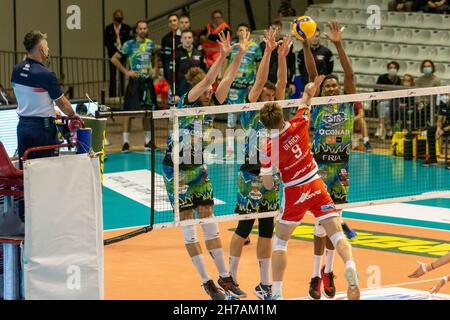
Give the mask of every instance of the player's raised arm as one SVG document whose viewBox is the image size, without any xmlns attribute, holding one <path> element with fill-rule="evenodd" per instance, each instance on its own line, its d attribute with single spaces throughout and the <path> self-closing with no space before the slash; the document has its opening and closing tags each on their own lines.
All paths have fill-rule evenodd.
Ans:
<svg viewBox="0 0 450 320">
<path fill-rule="evenodd" d="M 344 72 L 344 94 L 352 94 L 356 93 L 355 75 L 350 61 L 346 53 L 342 43 L 342 30 L 340 24 L 336 21 L 331 21 L 329 24 L 330 28 L 330 32 L 326 35 L 329 40 L 335 44 Z"/>
<path fill-rule="evenodd" d="M 189 101 L 195 101 L 199 99 L 201 95 L 213 85 L 216 80 L 222 69 L 223 65 L 226 61 L 227 56 L 230 54 L 234 47 L 240 44 L 230 45 L 231 38 L 229 32 L 226 37 L 223 33 L 220 33 L 218 42 L 220 46 L 220 56 L 211 67 L 203 80 L 201 81 L 189 91 L 188 98 Z"/>
<path fill-rule="evenodd" d="M 308 83 L 305 87 L 302 99 L 302 104 L 306 104 L 306 105 L 310 106 L 312 102 L 312 98 L 316 95 L 316 93 L 320 87 L 326 76 L 322 75 L 321 76 L 317 76 L 314 80 L 314 82 Z"/>
<path fill-rule="evenodd" d="M 310 45 L 309 40 L 304 40 L 303 42 L 302 40 L 305 65 L 309 76 L 309 82 L 313 82 L 315 78 L 319 75 L 317 69 L 317 67 L 315 61 Z"/>
<path fill-rule="evenodd" d="M 290 51 L 293 41 L 290 35 L 284 37 L 282 42 L 278 49 L 278 69 L 276 89 L 276 100 L 284 100 L 285 96 L 285 89 L 286 91 L 288 73 L 286 57 L 287 57 Z"/>
<path fill-rule="evenodd" d="M 222 104 L 226 99 L 228 95 L 231 86 L 236 77 L 243 58 L 248 49 L 248 45 L 250 40 L 250 32 L 246 32 L 244 36 L 240 39 L 239 43 L 232 46 L 239 46 L 239 50 L 237 54 L 232 61 L 226 71 L 216 91 L 215 95 L 218 102 Z"/>
<path fill-rule="evenodd" d="M 418 262 L 419 266 L 418 267 L 413 273 L 408 276 L 410 278 L 418 278 L 422 276 L 426 273 L 436 269 L 442 266 L 450 263 L 450 252 L 430 264 L 423 263 L 419 261 Z"/>
<path fill-rule="evenodd" d="M 264 41 L 266 45 L 262 60 L 259 65 L 257 73 L 255 82 L 252 88 L 249 93 L 248 98 L 249 102 L 253 103 L 258 101 L 258 99 L 260 96 L 268 79 L 270 66 L 270 61 L 272 52 L 277 48 L 277 43 L 275 39 L 276 37 L 276 31 L 272 28 L 265 32 Z"/>
</svg>

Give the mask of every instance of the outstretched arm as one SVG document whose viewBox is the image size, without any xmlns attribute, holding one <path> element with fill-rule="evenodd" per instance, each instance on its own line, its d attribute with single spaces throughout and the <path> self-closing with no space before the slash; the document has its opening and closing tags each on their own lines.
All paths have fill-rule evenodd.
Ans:
<svg viewBox="0 0 450 320">
<path fill-rule="evenodd" d="M 305 104 L 309 106 L 311 105 L 312 99 L 316 94 L 317 91 L 320 87 L 325 78 L 325 75 L 320 75 L 315 78 L 314 81 L 306 85 L 304 91 L 302 99 L 302 104 Z"/>
<path fill-rule="evenodd" d="M 222 104 L 226 99 L 231 86 L 233 82 L 236 77 L 243 58 L 248 48 L 248 44 L 250 40 L 250 32 L 247 32 L 243 37 L 243 38 L 239 43 L 239 51 L 227 69 L 216 91 L 215 95 L 218 102 Z"/>
<path fill-rule="evenodd" d="M 337 21 L 333 21 L 329 23 L 330 29 L 330 33 L 325 35 L 329 38 L 329 40 L 333 42 L 337 49 L 340 61 L 344 71 L 344 88 L 345 94 L 352 94 L 356 93 L 355 75 L 350 61 L 346 53 L 342 43 L 342 31 L 340 25 Z"/>
<path fill-rule="evenodd" d="M 248 100 L 252 103 L 257 102 L 261 94 L 268 79 L 269 72 L 270 66 L 271 55 L 273 51 L 277 48 L 277 44 L 275 40 L 276 30 L 271 29 L 265 32 L 264 43 L 265 41 L 265 48 L 263 56 L 256 75 L 256 79 L 254 84 L 248 95 Z"/>
<path fill-rule="evenodd" d="M 285 36 L 282 43 L 278 49 L 278 65 L 276 91 L 276 100 L 284 100 L 285 96 L 285 92 L 287 85 L 287 78 L 288 74 L 286 57 L 287 57 L 290 51 L 293 41 L 290 35 Z"/>
<path fill-rule="evenodd" d="M 418 261 L 419 266 L 413 273 L 408 276 L 410 278 L 418 278 L 428 272 L 438 268 L 449 263 L 450 263 L 450 252 L 430 264 L 421 263 L 423 262 Z"/>
<path fill-rule="evenodd" d="M 189 91 L 188 98 L 189 101 L 195 101 L 199 99 L 201 95 L 213 85 L 221 71 L 223 65 L 226 61 L 226 58 L 233 48 L 239 44 L 232 45 L 230 44 L 231 38 L 229 33 L 226 37 L 223 33 L 219 34 L 220 41 L 216 41 L 220 44 L 220 56 L 211 67 L 203 80 L 201 81 Z"/>
</svg>

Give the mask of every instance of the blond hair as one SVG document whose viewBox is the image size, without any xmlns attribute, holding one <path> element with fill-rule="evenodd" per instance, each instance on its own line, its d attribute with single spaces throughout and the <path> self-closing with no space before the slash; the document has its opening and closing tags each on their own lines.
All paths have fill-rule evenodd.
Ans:
<svg viewBox="0 0 450 320">
<path fill-rule="evenodd" d="M 283 113 L 282 109 L 280 105 L 274 102 L 269 102 L 271 103 L 266 103 L 260 112 L 260 119 L 261 121 L 267 129 L 271 130 L 280 128 L 281 125 L 284 120 Z"/>
<path fill-rule="evenodd" d="M 195 67 L 191 68 L 190 68 L 186 74 L 185 77 L 188 83 L 193 87 L 203 80 L 204 79 L 206 75 L 204 71 L 201 68 Z"/>
</svg>

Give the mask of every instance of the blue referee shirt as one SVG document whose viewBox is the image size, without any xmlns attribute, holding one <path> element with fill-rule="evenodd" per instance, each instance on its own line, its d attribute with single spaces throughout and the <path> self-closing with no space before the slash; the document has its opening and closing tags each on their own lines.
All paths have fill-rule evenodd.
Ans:
<svg viewBox="0 0 450 320">
<path fill-rule="evenodd" d="M 41 63 L 32 59 L 28 58 L 26 60 L 16 65 L 14 68 L 11 81 L 18 105 L 18 115 L 24 117 L 43 117 L 41 118 L 55 117 L 54 101 L 57 100 L 63 96 L 56 74 L 47 68 Z"/>
</svg>

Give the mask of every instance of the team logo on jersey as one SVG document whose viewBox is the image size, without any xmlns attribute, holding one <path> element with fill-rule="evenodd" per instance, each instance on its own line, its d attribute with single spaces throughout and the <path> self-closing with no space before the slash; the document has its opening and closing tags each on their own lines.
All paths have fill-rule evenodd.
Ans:
<svg viewBox="0 0 450 320">
<path fill-rule="evenodd" d="M 343 124 L 347 119 L 346 115 L 344 112 L 341 112 L 332 114 L 326 115 L 324 115 L 323 120 L 327 128 L 328 127 L 334 127 Z"/>
<path fill-rule="evenodd" d="M 323 191 L 319 190 L 315 191 L 317 192 L 311 193 L 311 190 L 308 190 L 306 193 L 302 194 L 298 201 L 293 205 L 297 205 L 305 202 L 306 201 L 311 199 L 323 193 L 321 192 Z"/>
</svg>

